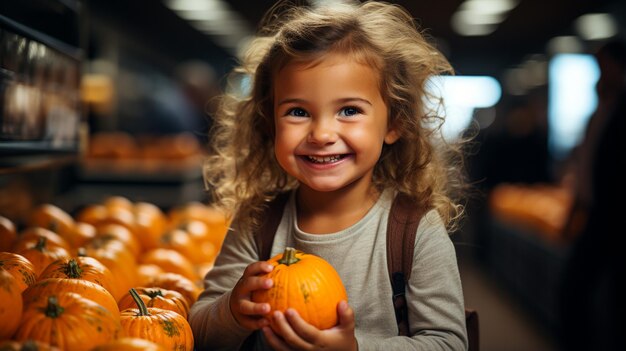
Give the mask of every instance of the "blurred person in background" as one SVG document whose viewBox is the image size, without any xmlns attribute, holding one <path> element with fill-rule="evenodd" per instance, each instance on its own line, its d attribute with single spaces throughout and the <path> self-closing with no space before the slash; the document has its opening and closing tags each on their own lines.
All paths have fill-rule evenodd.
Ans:
<svg viewBox="0 0 626 351">
<path fill-rule="evenodd" d="M 612 41 L 601 47 L 596 54 L 601 73 L 597 86 L 599 102 L 598 107 L 588 126 L 585 140 L 580 148 L 576 176 L 577 184 L 575 188 L 576 204 L 573 212 L 580 211 L 587 216 L 574 235 L 570 253 L 564 270 L 560 298 L 561 333 L 560 338 L 562 350 L 626 350 L 626 291 L 624 284 L 626 277 L 626 261 L 620 236 L 624 233 L 622 204 L 626 197 L 623 183 L 626 177 L 626 45 L 620 41 Z"/>
</svg>

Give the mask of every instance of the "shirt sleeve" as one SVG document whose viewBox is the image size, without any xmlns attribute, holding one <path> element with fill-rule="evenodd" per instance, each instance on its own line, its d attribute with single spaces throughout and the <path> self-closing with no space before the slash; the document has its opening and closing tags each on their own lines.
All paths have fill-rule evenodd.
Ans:
<svg viewBox="0 0 626 351">
<path fill-rule="evenodd" d="M 190 309 L 189 320 L 194 336 L 195 349 L 228 350 L 236 350 L 251 332 L 240 326 L 234 318 L 230 310 L 229 303 L 230 295 L 233 287 L 241 277 L 246 267 L 251 263 L 259 260 L 252 234 L 239 232 L 231 229 L 227 235 L 212 270 L 207 274 L 204 280 L 204 290 Z"/>
<path fill-rule="evenodd" d="M 399 336 L 388 338 L 362 338 L 358 340 L 360 351 L 373 350 L 467 350 L 468 344 L 465 322 L 464 302 L 460 276 L 457 263 L 455 249 L 446 229 L 436 211 L 430 211 L 421 221 L 417 231 L 413 260 L 413 267 L 406 291 L 411 337 Z"/>
</svg>

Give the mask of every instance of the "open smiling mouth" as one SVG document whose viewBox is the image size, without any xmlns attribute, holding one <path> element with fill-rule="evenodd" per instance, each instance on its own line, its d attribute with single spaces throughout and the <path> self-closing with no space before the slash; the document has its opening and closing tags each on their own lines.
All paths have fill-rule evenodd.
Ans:
<svg viewBox="0 0 626 351">
<path fill-rule="evenodd" d="M 308 155 L 303 157 L 310 162 L 318 164 L 328 164 L 337 162 L 346 157 L 348 156 L 344 154 L 341 154 L 337 155 L 322 156 L 318 156 Z"/>
</svg>

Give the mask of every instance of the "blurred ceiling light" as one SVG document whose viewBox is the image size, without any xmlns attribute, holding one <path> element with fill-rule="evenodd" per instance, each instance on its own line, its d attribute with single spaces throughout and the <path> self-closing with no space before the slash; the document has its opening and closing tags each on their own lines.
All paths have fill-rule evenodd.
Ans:
<svg viewBox="0 0 626 351">
<path fill-rule="evenodd" d="M 575 27 L 580 37 L 586 40 L 598 40 L 610 38 L 616 35 L 618 31 L 618 26 L 614 17 L 609 14 L 603 13 L 595 13 L 593 14 L 588 14 L 580 16 L 575 22 Z"/>
<path fill-rule="evenodd" d="M 186 20 L 195 28 L 199 31 L 212 37 L 215 42 L 231 51 L 235 52 L 242 41 L 251 34 L 247 24 L 238 13 L 232 10 L 224 0 L 164 0 L 164 4 L 173 11 L 180 17 Z"/>
<path fill-rule="evenodd" d="M 465 36 L 481 36 L 488 35 L 494 32 L 497 28 L 497 24 L 487 24 L 471 23 L 466 20 L 466 15 L 461 12 L 457 12 L 453 14 L 451 21 L 452 28 L 458 33 Z"/>
<path fill-rule="evenodd" d="M 518 5 L 519 0 L 465 0 L 453 15 L 451 19 L 451 24 L 454 30 L 461 35 L 468 36 L 482 36 L 491 34 L 496 30 L 498 25 L 505 20 L 509 12 Z"/>
<path fill-rule="evenodd" d="M 515 8 L 518 4 L 520 0 L 467 0 L 461 4 L 459 10 L 466 10 L 478 14 L 489 14 L 491 15 L 504 14 L 510 11 Z"/>
<path fill-rule="evenodd" d="M 573 36 L 560 36 L 552 38 L 548 42 L 546 51 L 551 55 L 562 53 L 581 53 L 583 50 L 583 45 L 577 37 Z"/>
</svg>

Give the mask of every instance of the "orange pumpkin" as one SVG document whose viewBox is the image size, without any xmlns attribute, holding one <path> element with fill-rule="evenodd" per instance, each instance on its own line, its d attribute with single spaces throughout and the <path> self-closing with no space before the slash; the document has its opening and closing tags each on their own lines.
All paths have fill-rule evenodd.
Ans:
<svg viewBox="0 0 626 351">
<path fill-rule="evenodd" d="M 51 263 L 58 259 L 69 257 L 70 255 L 68 251 L 62 247 L 47 244 L 47 237 L 42 237 L 36 242 L 30 242 L 26 244 L 24 248 L 14 251 L 23 256 L 33 264 L 35 273 L 38 276 Z"/>
<path fill-rule="evenodd" d="M 287 247 L 284 253 L 275 256 L 268 261 L 275 268 L 264 276 L 273 280 L 273 286 L 267 290 L 258 290 L 252 293 L 252 300 L 259 303 L 267 303 L 271 306 L 270 319 L 274 310 L 284 311 L 289 308 L 294 308 L 305 321 L 320 329 L 327 329 L 336 325 L 338 320 L 337 315 L 337 304 L 342 300 L 347 301 L 347 294 L 340 277 L 333 267 L 325 260 L 317 256 L 309 254 Z"/>
<path fill-rule="evenodd" d="M 28 227 L 19 233 L 18 238 L 14 245 L 12 249 L 14 252 L 22 249 L 34 242 L 38 242 L 41 237 L 45 237 L 47 242 L 46 243 L 48 247 L 55 246 L 61 247 L 69 252 L 71 248 L 68 242 L 63 237 L 56 233 L 50 230 L 40 227 Z"/>
<path fill-rule="evenodd" d="M 17 238 L 16 228 L 13 222 L 9 219 L 0 215 L 0 252 L 8 251 L 13 245 Z"/>
<path fill-rule="evenodd" d="M 35 208 L 30 214 L 27 224 L 30 227 L 41 227 L 50 230 L 63 236 L 71 231 L 75 224 L 74 219 L 64 210 L 52 204 L 46 203 L 48 204 L 43 204 Z"/>
<path fill-rule="evenodd" d="M 192 306 L 201 292 L 201 289 L 191 280 L 177 273 L 165 273 L 154 277 L 145 285 L 153 287 L 159 287 L 164 289 L 177 291 L 185 297 L 189 306 Z"/>
<path fill-rule="evenodd" d="M 37 276 L 33 264 L 23 256 L 15 253 L 7 252 L 0 252 L 0 268 L 5 270 L 15 277 L 17 285 L 21 293 L 23 291 L 29 286 L 35 283 Z"/>
<path fill-rule="evenodd" d="M 138 278 L 137 282 L 139 286 L 148 286 L 147 284 L 152 278 L 166 272 L 160 267 L 154 264 L 139 264 L 137 270 Z"/>
<path fill-rule="evenodd" d="M 145 251 L 159 247 L 160 237 L 165 230 L 167 221 L 165 215 L 156 205 L 146 202 L 136 202 L 133 209 L 135 221 L 135 233 Z"/>
<path fill-rule="evenodd" d="M 63 236 L 64 238 L 69 244 L 71 248 L 77 248 L 82 246 L 89 241 L 93 239 L 96 235 L 96 229 L 94 225 L 88 223 L 82 222 L 76 222 L 74 228 Z"/>
<path fill-rule="evenodd" d="M 104 199 L 103 204 L 106 208 L 110 209 L 115 208 L 121 208 L 129 210 L 132 210 L 133 206 L 133 202 L 129 199 L 126 197 L 119 195 L 112 195 Z"/>
<path fill-rule="evenodd" d="M 117 339 L 98 346 L 92 349 L 91 351 L 166 351 L 163 347 L 155 343 L 145 339 L 129 337 L 124 337 Z"/>
<path fill-rule="evenodd" d="M 20 325 L 14 337 L 17 341 L 32 340 L 37 340 L 65 350 L 87 351 L 96 346 L 117 338 L 120 333 L 120 327 L 119 318 L 102 306 L 76 293 L 70 292 L 58 291 L 53 294 L 42 295 L 25 306 Z"/>
<path fill-rule="evenodd" d="M 174 208 L 168 213 L 170 220 L 173 225 L 178 225 L 187 221 L 196 220 L 204 222 L 209 229 L 210 239 L 217 251 L 219 251 L 229 227 L 229 221 L 226 214 L 216 208 L 208 206 L 198 202 L 190 202 L 184 205 Z"/>
<path fill-rule="evenodd" d="M 114 316 L 119 316 L 119 309 L 116 301 L 112 295 L 103 287 L 95 283 L 86 280 L 78 279 L 56 278 L 47 278 L 38 281 L 25 290 L 22 294 L 25 306 L 32 303 L 42 296 L 48 296 L 55 295 L 61 292 L 68 292 L 77 293 L 85 298 L 93 301 L 108 310 Z"/>
<path fill-rule="evenodd" d="M 91 204 L 86 206 L 79 210 L 75 217 L 77 222 L 82 222 L 90 224 L 96 226 L 105 221 L 109 214 L 108 209 L 104 205 L 98 204 Z"/>
<path fill-rule="evenodd" d="M 184 296 L 177 291 L 164 289 L 156 287 L 153 288 L 139 287 L 135 289 L 140 297 L 147 307 L 154 307 L 172 311 L 182 315 L 186 320 L 189 310 L 189 306 Z M 129 291 L 118 300 L 118 306 L 121 311 L 130 308 L 136 308 L 136 304 Z"/>
<path fill-rule="evenodd" d="M 141 253 L 142 249 L 141 245 L 131 230 L 123 225 L 115 223 L 109 223 L 97 226 L 96 235 L 95 240 L 103 241 L 103 246 L 107 241 L 116 240 L 122 243 L 130 251 L 133 256 L 137 257 Z"/>
<path fill-rule="evenodd" d="M 164 233 L 160 239 L 160 247 L 162 248 L 175 250 L 190 260 L 192 264 L 198 264 L 208 258 L 204 256 L 199 243 L 195 242 L 188 233 L 180 229 L 174 229 Z"/>
<path fill-rule="evenodd" d="M 19 342 L 14 340 L 7 340 L 0 343 L 0 350 L 5 351 L 62 351 L 58 348 L 42 342 L 31 340 L 27 340 L 23 342 Z"/>
<path fill-rule="evenodd" d="M 23 300 L 15 278 L 7 271 L 0 269 L 0 340 L 2 339 L 11 338 L 17 329 L 22 315 Z"/>
<path fill-rule="evenodd" d="M 160 267 L 167 272 L 177 273 L 182 275 L 193 281 L 194 281 L 198 278 L 193 265 L 187 258 L 177 251 L 171 249 L 157 248 L 158 249 L 153 249 L 146 252 L 142 255 L 139 261 L 144 264 L 154 264 Z"/>
<path fill-rule="evenodd" d="M 130 293 L 133 298 L 137 308 L 126 309 L 122 312 L 120 321 L 125 335 L 149 340 L 163 346 L 165 349 L 185 351 L 193 351 L 194 344 L 192 331 L 190 325 L 184 317 L 175 312 L 158 308 L 151 308 L 147 307 L 135 289 L 131 289 Z"/>
<path fill-rule="evenodd" d="M 39 279 L 53 278 L 82 279 L 98 284 L 110 292 L 117 302 L 121 294 L 113 276 L 110 270 L 96 259 L 91 257 L 81 256 L 82 257 L 60 259 L 51 263 L 42 273 L 39 277 Z"/>
<path fill-rule="evenodd" d="M 114 245 L 110 244 L 103 246 L 92 242 L 81 250 L 81 255 L 95 258 L 108 268 L 116 278 L 119 291 L 126 291 L 137 284 L 138 279 L 137 272 L 137 264 L 136 260 L 128 250 L 122 243 L 118 242 Z"/>
</svg>

